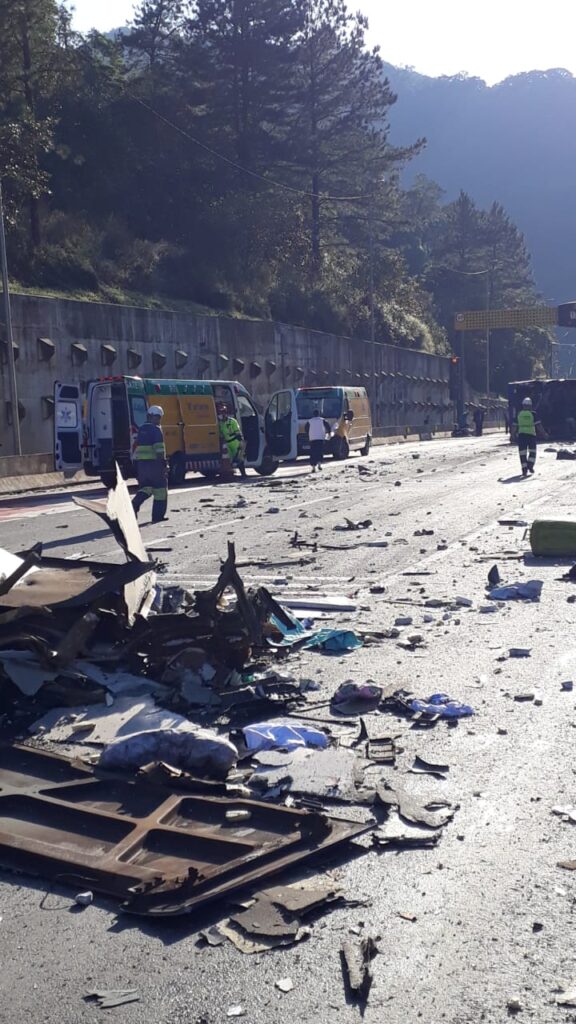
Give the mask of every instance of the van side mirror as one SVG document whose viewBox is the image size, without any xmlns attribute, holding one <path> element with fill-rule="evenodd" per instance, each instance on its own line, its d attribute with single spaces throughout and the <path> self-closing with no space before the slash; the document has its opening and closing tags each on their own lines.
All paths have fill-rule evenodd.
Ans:
<svg viewBox="0 0 576 1024">
<path fill-rule="evenodd" d="M 352 422 L 354 418 L 354 413 L 351 409 L 345 414 L 345 418 L 348 422 Z"/>
</svg>

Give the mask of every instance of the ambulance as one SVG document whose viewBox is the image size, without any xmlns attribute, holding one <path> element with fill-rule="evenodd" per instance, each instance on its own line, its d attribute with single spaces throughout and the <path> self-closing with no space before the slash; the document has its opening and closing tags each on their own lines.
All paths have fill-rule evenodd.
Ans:
<svg viewBox="0 0 576 1024">
<path fill-rule="evenodd" d="M 280 461 L 295 459 L 298 452 L 298 419 L 294 391 L 288 390 L 274 394 L 263 416 L 247 389 L 238 382 L 151 379 L 127 376 L 94 379 L 84 385 L 56 382 L 54 396 L 54 464 L 56 470 L 70 477 L 82 469 L 88 476 L 100 477 L 107 486 L 113 482 L 116 462 L 127 479 L 135 475 L 132 459 L 139 427 L 145 422 L 149 405 L 160 405 L 164 411 L 162 422 L 169 468 L 169 481 L 172 486 L 182 484 L 188 471 L 201 473 L 209 479 L 221 476 L 225 468 L 216 407 L 225 402 L 230 413 L 240 423 L 246 446 L 245 465 L 263 476 L 273 475 Z"/>
</svg>

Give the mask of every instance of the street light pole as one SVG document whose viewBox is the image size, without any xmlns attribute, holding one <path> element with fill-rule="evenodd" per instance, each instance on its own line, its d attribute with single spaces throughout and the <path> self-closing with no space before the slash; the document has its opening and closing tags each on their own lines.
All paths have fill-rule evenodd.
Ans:
<svg viewBox="0 0 576 1024">
<path fill-rule="evenodd" d="M 374 211 L 372 202 L 371 200 L 368 212 L 369 250 L 369 291 L 370 325 L 371 358 L 372 394 L 373 411 L 376 418 L 376 425 L 379 425 L 379 418 L 378 399 L 376 383 L 376 360 L 375 337 L 375 286 L 374 263 L 374 220 L 373 215 Z"/>
<path fill-rule="evenodd" d="M 2 185 L 0 180 L 0 257 L 3 291 L 4 316 L 7 350 L 7 358 L 12 404 L 12 419 L 14 454 L 20 456 L 22 452 L 19 416 L 18 391 L 13 340 L 13 334 L 8 276 L 8 272 L 2 191 Z"/>
<path fill-rule="evenodd" d="M 486 393 L 488 399 L 490 396 L 490 327 L 487 325 L 486 332 Z M 492 267 L 486 275 L 486 310 L 488 314 L 490 312 L 491 298 L 491 289 Z"/>
</svg>

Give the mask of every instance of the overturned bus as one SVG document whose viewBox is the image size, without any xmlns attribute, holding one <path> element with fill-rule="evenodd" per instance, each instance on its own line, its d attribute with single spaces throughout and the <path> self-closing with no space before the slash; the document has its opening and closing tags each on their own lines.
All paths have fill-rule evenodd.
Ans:
<svg viewBox="0 0 576 1024">
<path fill-rule="evenodd" d="M 508 388 L 510 435 L 512 442 L 517 438 L 517 417 L 525 398 L 531 398 L 535 412 L 547 436 L 553 440 L 576 441 L 576 379 L 542 379 L 509 383 Z"/>
</svg>

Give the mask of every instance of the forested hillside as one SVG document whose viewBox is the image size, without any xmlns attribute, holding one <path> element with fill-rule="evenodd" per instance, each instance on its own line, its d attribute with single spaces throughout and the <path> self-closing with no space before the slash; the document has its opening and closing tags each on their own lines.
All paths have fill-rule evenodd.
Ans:
<svg viewBox="0 0 576 1024">
<path fill-rule="evenodd" d="M 413 132 L 405 123 L 400 144 L 397 111 L 402 112 L 402 82 L 398 104 L 379 55 L 365 46 L 365 21 L 348 9 L 344 0 L 143 0 L 132 24 L 108 37 L 75 35 L 67 13 L 55 0 L 0 0 L 0 170 L 6 207 L 11 275 L 20 285 L 118 299 L 156 295 L 167 301 L 192 301 L 232 313 L 275 318 L 357 337 L 368 337 L 436 352 L 449 352 L 455 309 L 537 302 L 529 255 L 521 233 L 487 186 L 479 206 L 457 187 L 450 203 L 434 181 L 413 175 L 411 188 L 401 184 L 427 148 L 437 147 L 434 125 Z M 545 331 L 502 335 L 492 377 L 495 386 L 542 369 L 550 341 Z M 469 372 L 475 385 L 483 384 L 484 340 L 470 338 Z"/>
<path fill-rule="evenodd" d="M 399 144 L 425 133 L 428 143 L 407 168 L 406 181 L 423 172 L 438 182 L 452 199 L 464 188 L 481 206 L 495 200 L 503 204 L 523 232 L 532 252 L 537 283 L 547 299 L 555 303 L 576 298 L 576 259 L 573 241 L 576 234 L 576 204 L 574 194 L 574 167 L 576 163 L 576 137 L 572 129 L 576 108 L 576 79 L 566 70 L 533 71 L 511 77 L 491 88 L 479 79 L 463 76 L 432 78 L 386 64 L 384 70 L 399 97 L 392 121 L 391 138 Z"/>
</svg>

